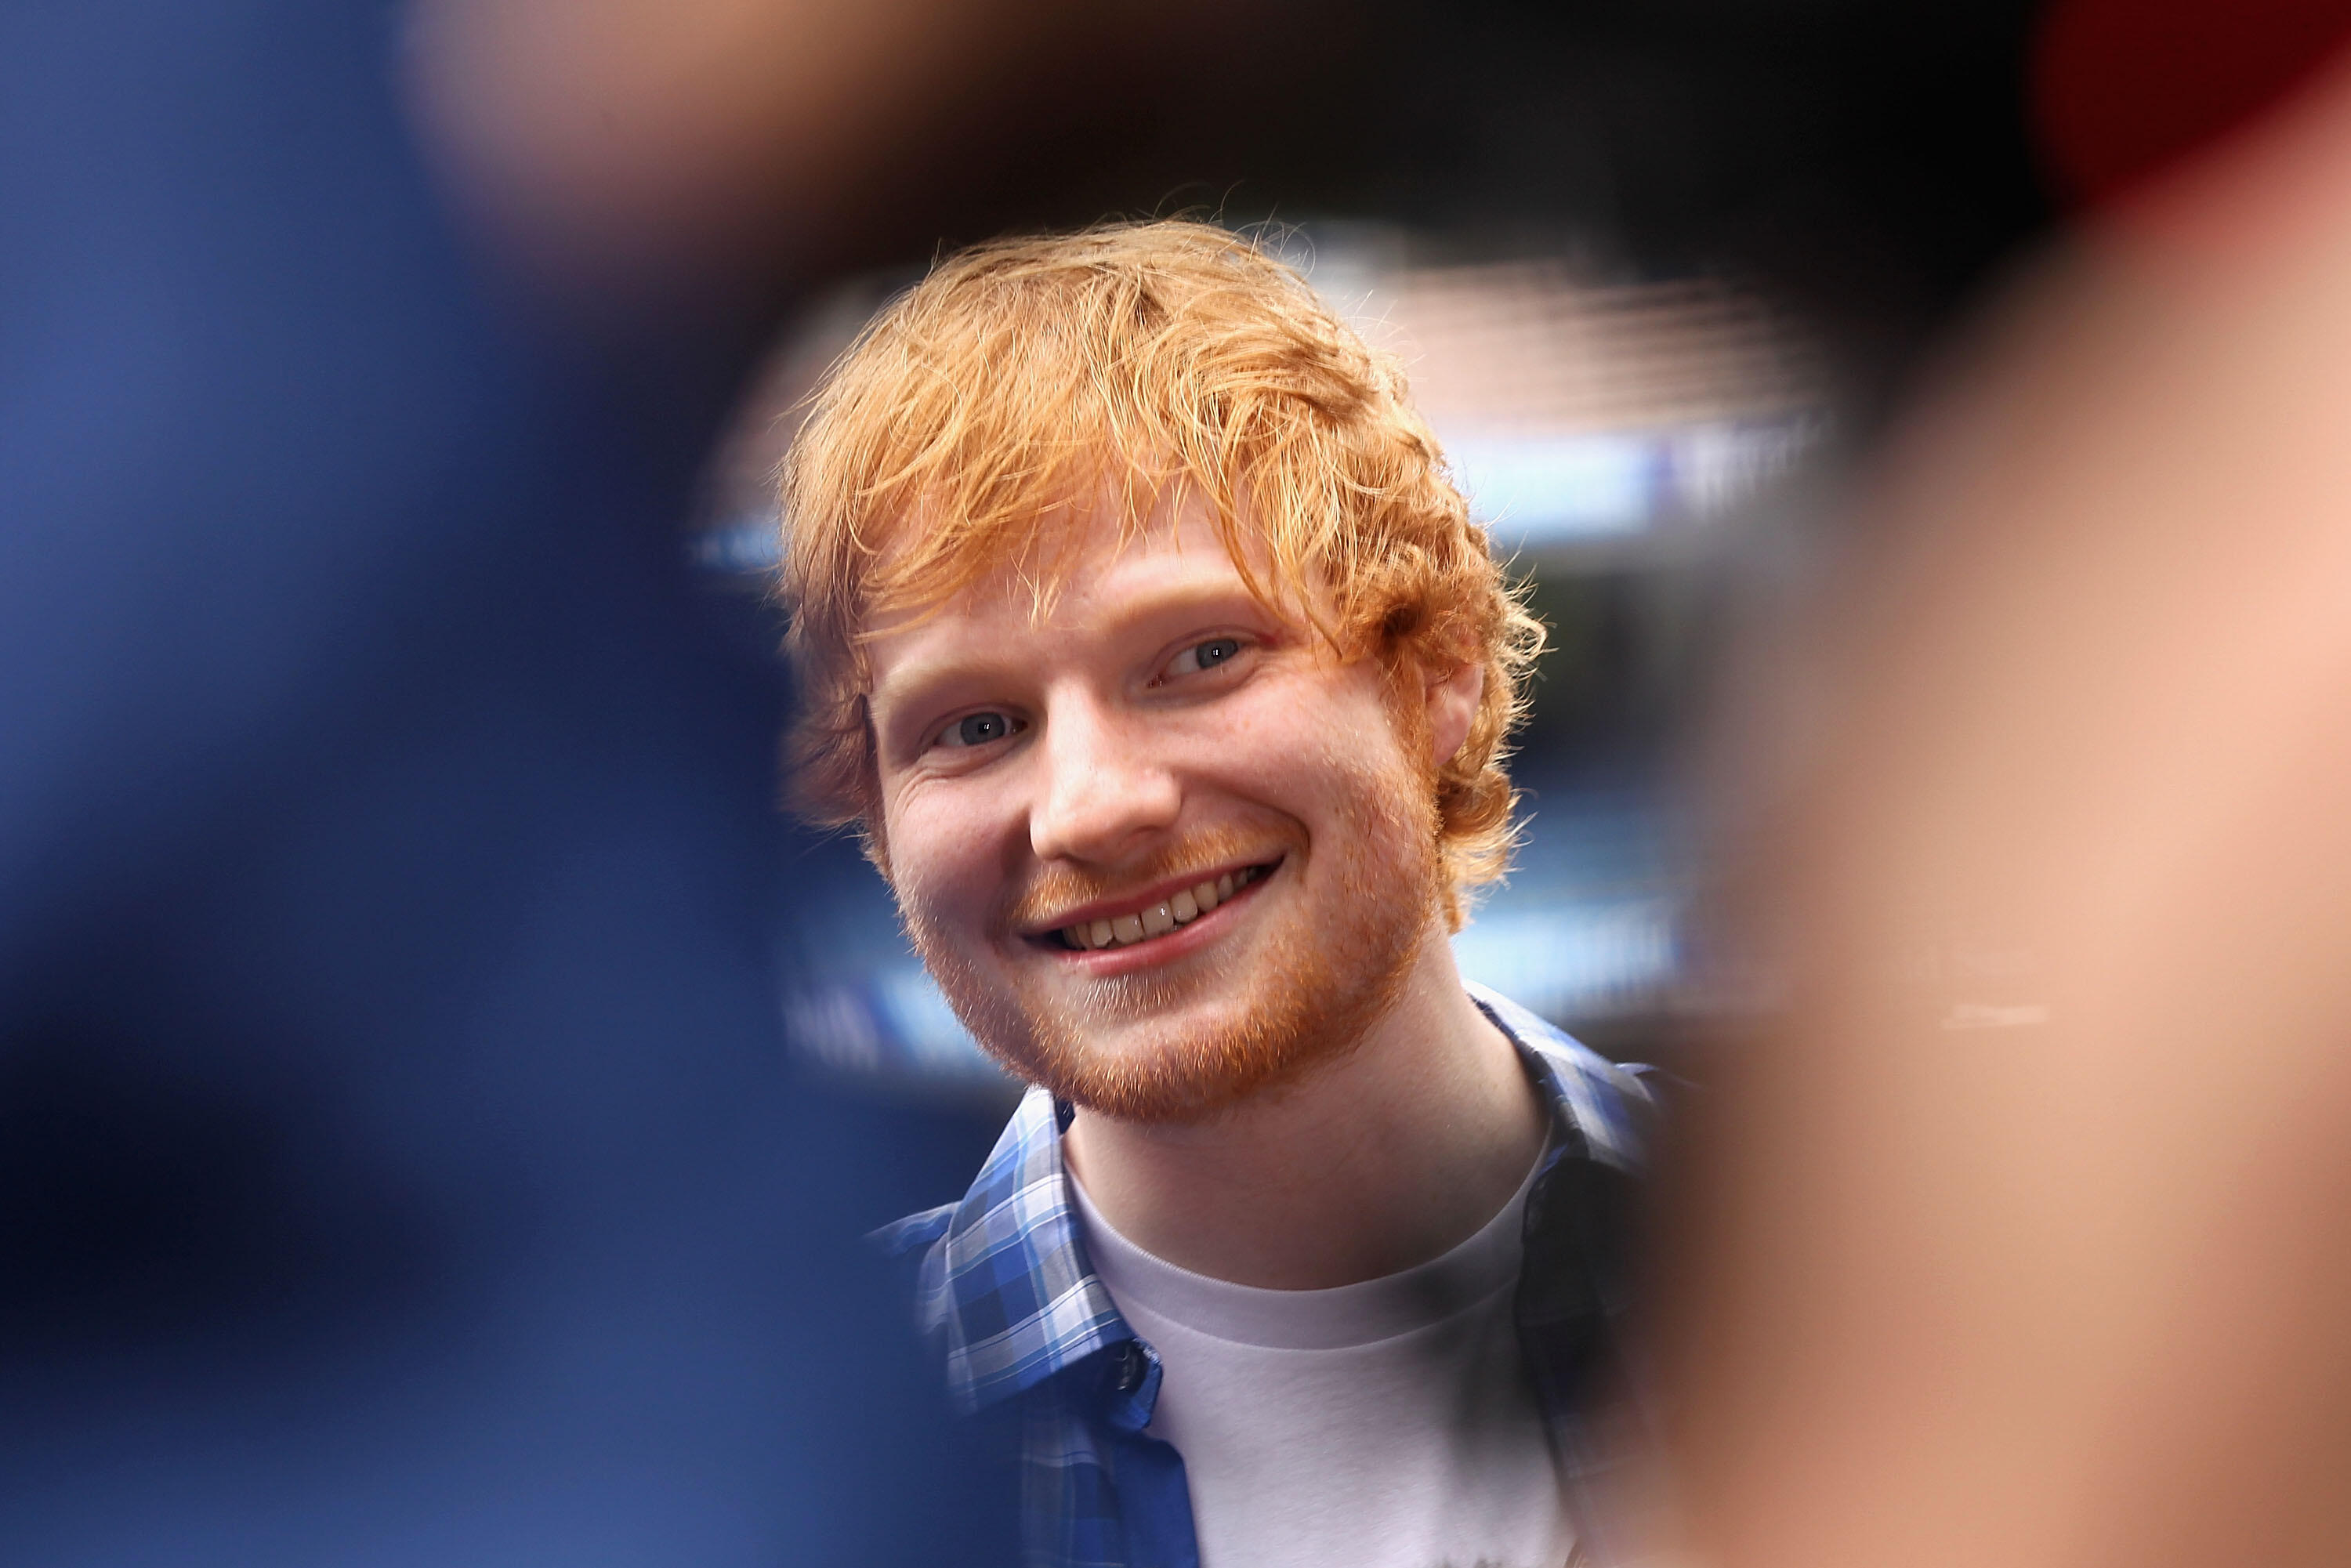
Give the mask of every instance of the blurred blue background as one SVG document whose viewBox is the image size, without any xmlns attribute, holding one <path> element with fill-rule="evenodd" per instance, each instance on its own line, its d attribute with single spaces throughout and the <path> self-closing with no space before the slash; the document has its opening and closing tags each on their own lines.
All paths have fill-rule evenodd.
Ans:
<svg viewBox="0 0 2351 1568">
<path fill-rule="evenodd" d="M 1237 221 L 1301 218 L 1322 287 L 1416 340 L 1424 394 L 1499 538 L 1531 570 L 1560 642 L 1520 770 L 1535 815 L 1521 873 L 1463 937 L 1464 962 L 1617 1051 L 1657 1054 L 1687 1009 L 1679 916 L 1693 868 L 1668 768 L 1753 542 L 1787 537 L 1938 325 L 2046 214 L 2018 110 L 2030 6 L 1865 4 L 1290 6 L 1189 16 L 1179 28 L 1088 18 L 946 103 L 956 131 L 894 141 L 854 186 L 767 214 L 723 277 L 684 267 L 608 299 L 540 298 L 452 218 L 400 106 L 404 15 L 383 3 L 98 0 L 0 11 L 0 1561 L 19 1564 L 984 1563 L 1000 1560 L 1010 1494 L 940 1420 L 897 1283 L 862 1251 L 860 1231 L 963 1189 L 1003 1100 L 908 969 L 878 886 L 848 843 L 799 833 L 774 808 L 787 693 L 738 497 L 743 427 L 811 344 L 945 245 L 1012 227 L 1206 204 Z M 1684 366 L 1651 387 L 1647 352 Z"/>
</svg>

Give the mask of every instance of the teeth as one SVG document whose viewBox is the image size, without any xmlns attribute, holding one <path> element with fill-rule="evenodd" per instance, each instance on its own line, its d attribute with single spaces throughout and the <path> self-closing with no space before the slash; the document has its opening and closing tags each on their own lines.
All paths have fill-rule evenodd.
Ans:
<svg viewBox="0 0 2351 1568">
<path fill-rule="evenodd" d="M 1260 876 L 1259 869 L 1252 867 L 1195 885 L 1140 912 L 1110 919 L 1097 919 L 1062 928 L 1061 936 L 1071 947 L 1088 950 L 1127 945 L 1167 933 L 1214 909 Z"/>
</svg>

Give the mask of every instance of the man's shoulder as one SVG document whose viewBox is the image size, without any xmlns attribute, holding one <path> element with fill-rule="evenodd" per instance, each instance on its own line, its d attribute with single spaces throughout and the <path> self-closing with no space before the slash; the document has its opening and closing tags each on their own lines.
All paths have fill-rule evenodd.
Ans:
<svg viewBox="0 0 2351 1568">
<path fill-rule="evenodd" d="M 905 1216 L 867 1233 L 866 1240 L 890 1256 L 925 1251 L 963 1233 L 967 1241 L 993 1248 L 1040 1225 L 1050 1226 L 1061 1206 L 1060 1114 L 1050 1096 L 1033 1086 L 1022 1096 L 968 1189 L 959 1198 Z"/>
<path fill-rule="evenodd" d="M 1467 988 L 1483 1010 L 1519 1045 L 1540 1085 L 1550 1094 L 1559 1113 L 1581 1134 L 1592 1156 L 1630 1171 L 1643 1166 L 1657 1108 L 1643 1065 L 1613 1061 L 1535 1012 L 1485 987 L 1472 983 Z"/>
<path fill-rule="evenodd" d="M 960 1199 L 911 1214 L 867 1233 L 865 1240 L 888 1257 L 901 1258 L 927 1249 L 946 1235 L 961 1204 Z"/>
<path fill-rule="evenodd" d="M 919 1212 L 869 1233 L 868 1240 L 912 1269 L 918 1324 L 943 1341 L 949 1394 L 967 1414 L 1027 1390 L 1108 1344 L 1131 1336 L 1085 1259 L 1061 1155 L 1059 1111 L 1050 1094 L 1033 1087 L 1021 1102 L 968 1192 L 957 1201 Z"/>
</svg>

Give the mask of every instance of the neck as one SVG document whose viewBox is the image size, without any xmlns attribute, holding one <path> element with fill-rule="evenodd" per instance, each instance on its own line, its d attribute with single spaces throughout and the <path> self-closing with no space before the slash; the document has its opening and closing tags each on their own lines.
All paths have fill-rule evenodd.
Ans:
<svg viewBox="0 0 2351 1568">
<path fill-rule="evenodd" d="M 1431 934 L 1395 1006 L 1372 1025 L 1356 1047 L 1306 1076 L 1201 1124 L 1169 1126 L 1119 1121 L 1081 1108 L 1065 1136 L 1065 1155 L 1104 1219 L 1135 1245 L 1181 1268 L 1235 1283 L 1277 1289 L 1324 1289 L 1391 1274 L 1441 1254 L 1476 1231 L 1511 1197 L 1541 1147 L 1547 1120 L 1510 1043 L 1466 995 L 1441 926 Z"/>
</svg>

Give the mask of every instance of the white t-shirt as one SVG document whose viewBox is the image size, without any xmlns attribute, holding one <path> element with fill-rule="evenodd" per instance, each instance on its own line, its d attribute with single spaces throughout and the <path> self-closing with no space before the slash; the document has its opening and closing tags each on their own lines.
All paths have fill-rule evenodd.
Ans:
<svg viewBox="0 0 2351 1568">
<path fill-rule="evenodd" d="M 1443 1256 L 1400 1273 L 1333 1290 L 1282 1291 L 1239 1286 L 1185 1270 L 1139 1249 L 1110 1228 L 1072 1177 L 1092 1265 L 1128 1323 L 1161 1355 L 1164 1377 L 1148 1432 L 1173 1444 L 1185 1460 L 1203 1568 L 1560 1568 L 1573 1542 L 1539 1409 L 1522 1375 L 1511 1303 L 1521 1264 L 1521 1222 L 1532 1175 L 1484 1228 Z"/>
</svg>

